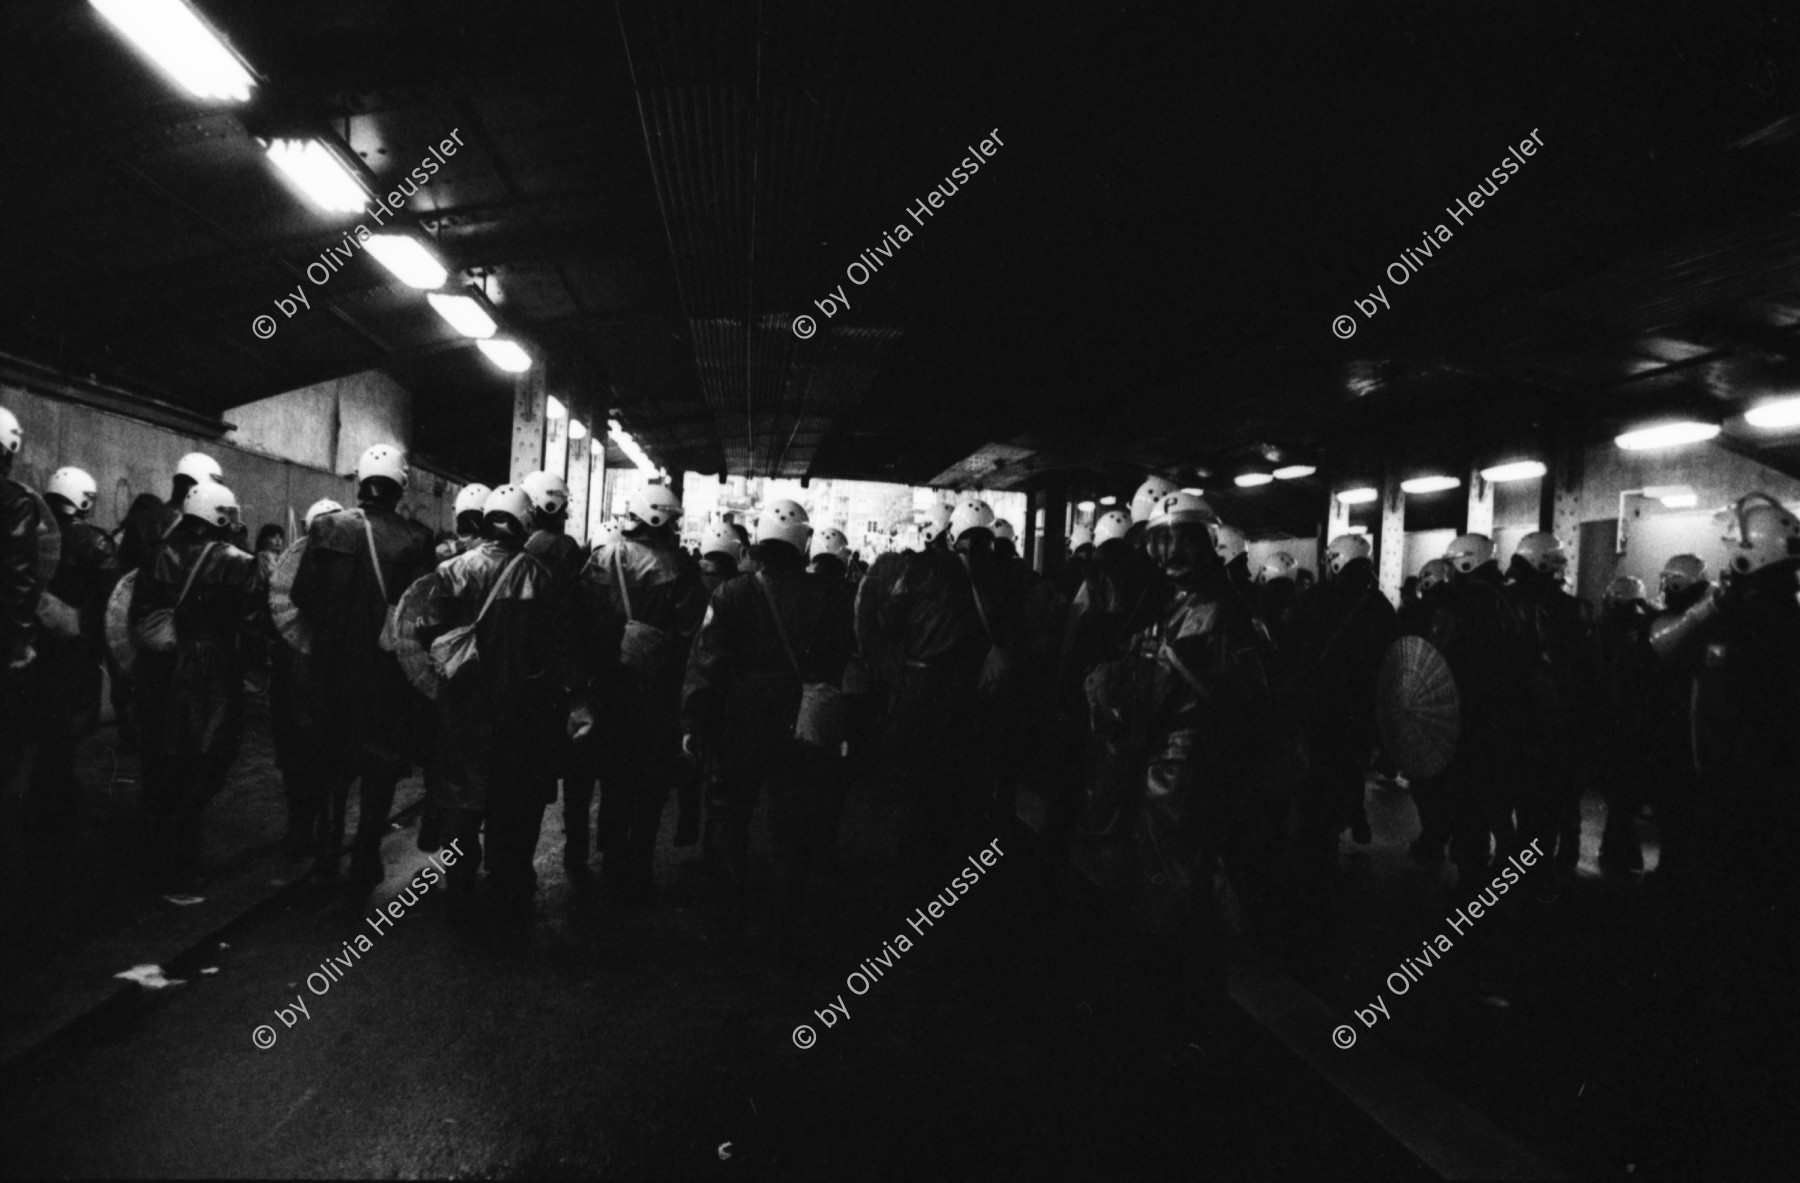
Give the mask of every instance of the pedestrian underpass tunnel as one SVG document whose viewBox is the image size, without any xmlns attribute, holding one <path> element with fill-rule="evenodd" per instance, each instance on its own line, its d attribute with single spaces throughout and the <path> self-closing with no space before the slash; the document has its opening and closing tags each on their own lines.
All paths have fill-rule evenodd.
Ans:
<svg viewBox="0 0 1800 1183">
<path fill-rule="evenodd" d="M 1148 5 L 722 3 L 270 5 L 237 0 L 30 0 L 3 8 L 0 339 L 0 940 L 18 953 L 1 989 L 2 1160 L 24 1174 L 697 1173 L 729 1160 L 772 1175 L 1162 1172 L 1198 1161 L 1343 1175 L 1735 1174 L 1792 1158 L 1786 929 L 1800 780 L 1800 272 L 1791 183 L 1800 38 L 1773 0 L 1654 11 L 1214 10 Z M 192 1114 L 241 1116 L 227 1139 Z"/>
</svg>

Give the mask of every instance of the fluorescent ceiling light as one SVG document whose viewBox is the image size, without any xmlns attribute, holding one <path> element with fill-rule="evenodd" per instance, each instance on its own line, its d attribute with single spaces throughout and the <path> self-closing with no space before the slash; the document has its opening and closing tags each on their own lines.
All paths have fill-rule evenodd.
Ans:
<svg viewBox="0 0 1800 1183">
<path fill-rule="evenodd" d="M 1691 493 L 1669 495 L 1659 499 L 1664 506 L 1670 508 L 1692 508 L 1698 505 L 1698 494 Z"/>
<path fill-rule="evenodd" d="M 1119 499 L 1115 496 L 1106 496 L 1099 499 L 1099 504 L 1105 506 L 1111 506 L 1116 504 Z"/>
<path fill-rule="evenodd" d="M 1271 483 L 1274 477 L 1267 473 L 1254 472 L 1240 474 L 1234 478 L 1236 485 L 1240 487 L 1257 487 Z"/>
<path fill-rule="evenodd" d="M 1427 494 L 1455 489 L 1461 485 L 1461 478 L 1445 475 L 1427 475 L 1406 480 L 1401 483 L 1402 491 L 1409 494 Z"/>
<path fill-rule="evenodd" d="M 464 336 L 478 339 L 490 337 L 496 332 L 496 325 L 488 314 L 474 298 L 464 295 L 429 292 L 427 297 L 430 304 L 447 323 Z"/>
<path fill-rule="evenodd" d="M 1274 470 L 1274 478 L 1281 480 L 1289 480 L 1302 478 L 1313 475 L 1317 470 L 1316 466 L 1306 465 L 1288 465 Z"/>
<path fill-rule="evenodd" d="M 270 142 L 267 152 L 268 157 L 294 184 L 305 198 L 318 209 L 330 213 L 358 213 L 365 208 L 366 195 L 352 175 L 324 144 L 316 140 L 291 140 L 277 139 Z"/>
<path fill-rule="evenodd" d="M 1205 492 L 1204 488 L 1194 487 L 1181 488 L 1181 492 L 1198 497 L 1203 497 Z"/>
<path fill-rule="evenodd" d="M 1752 426 L 1763 428 L 1783 428 L 1800 426 L 1800 397 L 1790 397 L 1762 403 L 1745 413 L 1745 420 Z"/>
<path fill-rule="evenodd" d="M 546 414 L 549 419 L 559 420 L 567 418 L 567 410 L 564 404 L 553 395 L 547 396 Z"/>
<path fill-rule="evenodd" d="M 660 471 L 643 450 L 631 434 L 618 425 L 618 420 L 611 420 L 610 436 L 638 469 L 651 473 L 656 473 Z"/>
<path fill-rule="evenodd" d="M 93 7 L 184 88 L 200 98 L 248 101 L 254 80 L 243 65 L 182 0 L 91 0 Z"/>
<path fill-rule="evenodd" d="M 410 287 L 425 290 L 441 287 L 449 277 L 446 269 L 417 239 L 404 235 L 372 235 L 365 245 L 367 250 L 394 275 Z"/>
<path fill-rule="evenodd" d="M 1648 450 L 1704 441 L 1712 439 L 1720 433 L 1720 426 L 1694 421 L 1677 421 L 1629 431 L 1616 437 L 1615 443 L 1619 448 L 1627 450 Z"/>
<path fill-rule="evenodd" d="M 1539 478 L 1545 475 L 1547 468 L 1542 462 L 1534 460 L 1523 460 L 1496 465 L 1482 470 L 1480 475 L 1487 481 L 1497 483 Z"/>
<path fill-rule="evenodd" d="M 1346 505 L 1363 504 L 1375 501 L 1379 496 L 1378 490 L 1370 487 L 1361 487 L 1340 492 L 1336 497 L 1339 502 Z"/>
<path fill-rule="evenodd" d="M 587 426 L 578 420 L 571 420 L 569 427 L 569 435 L 571 439 L 576 440 L 587 438 L 589 432 Z"/>
<path fill-rule="evenodd" d="M 532 364 L 530 356 L 515 342 L 509 339 L 495 338 L 476 341 L 477 345 L 487 357 L 502 369 L 509 372 L 520 373 L 529 370 Z"/>
</svg>

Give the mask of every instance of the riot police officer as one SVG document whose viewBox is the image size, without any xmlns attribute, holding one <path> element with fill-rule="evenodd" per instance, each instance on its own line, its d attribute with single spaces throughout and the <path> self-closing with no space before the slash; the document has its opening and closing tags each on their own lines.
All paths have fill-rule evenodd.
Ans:
<svg viewBox="0 0 1800 1183">
<path fill-rule="evenodd" d="M 27 680 L 37 656 L 39 633 L 38 606 L 45 580 L 39 569 L 38 532 L 51 524 L 41 520 L 40 502 L 25 486 L 11 477 L 13 464 L 24 443 L 21 422 L 7 409 L 0 407 L 0 786 L 8 783 L 28 743 L 29 695 Z"/>
</svg>

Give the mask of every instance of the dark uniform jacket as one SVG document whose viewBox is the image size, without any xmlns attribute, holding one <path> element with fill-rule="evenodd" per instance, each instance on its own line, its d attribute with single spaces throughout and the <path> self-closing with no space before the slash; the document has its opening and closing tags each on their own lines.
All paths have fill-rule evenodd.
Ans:
<svg viewBox="0 0 1800 1183">
<path fill-rule="evenodd" d="M 39 631 L 37 614 L 39 597 L 45 585 L 38 572 L 38 532 L 46 523 L 40 522 L 41 502 L 12 477 L 0 477 L 0 655 L 9 663 L 22 657 L 27 648 L 35 646 Z"/>
<path fill-rule="evenodd" d="M 666 711 L 672 718 L 678 708 L 686 656 L 706 608 L 706 593 L 697 573 L 681 561 L 675 550 L 627 537 L 596 549 L 581 570 L 566 608 L 562 650 L 565 684 L 576 697 L 591 697 L 608 705 Z M 629 618 L 662 631 L 663 639 L 656 652 L 654 672 L 623 666 L 620 651 L 628 620 L 627 601 L 629 597 Z"/>
<path fill-rule="evenodd" d="M 547 801 L 555 798 L 555 780 L 547 775 L 565 733 L 558 699 L 554 583 L 550 569 L 537 557 L 489 540 L 440 564 L 432 577 L 432 593 L 419 626 L 419 639 L 427 644 L 449 629 L 475 623 L 477 658 L 443 686 L 438 703 L 439 718 L 433 773 L 442 780 L 448 803 L 464 809 L 486 810 L 490 790 L 499 784 L 509 791 L 548 790 Z M 491 591 L 495 599 L 482 614 Z"/>
<path fill-rule="evenodd" d="M 381 775 L 402 775 L 417 750 L 426 706 L 408 682 L 393 655 L 381 650 L 378 643 L 389 609 L 417 579 L 430 572 L 435 562 L 431 531 L 387 509 L 368 507 L 322 515 L 313 522 L 292 592 L 292 601 L 312 627 L 312 647 L 304 691 L 315 723 L 329 739 L 329 775 L 352 776 L 365 771 Z M 382 575 L 377 579 L 365 522 L 371 524 Z"/>
<path fill-rule="evenodd" d="M 59 638 L 46 630 L 41 639 L 44 681 L 41 687 L 45 708 L 66 725 L 66 716 L 96 710 L 101 686 L 101 669 L 105 651 L 104 618 L 107 598 L 117 577 L 116 553 L 109 534 L 84 521 L 58 514 L 62 547 L 59 565 L 46 590 L 76 612 L 80 623 L 80 636 Z"/>
<path fill-rule="evenodd" d="M 804 681 L 839 685 L 854 643 L 851 609 L 841 590 L 826 586 L 824 581 L 797 571 L 767 571 L 727 581 L 714 592 L 689 657 L 682 700 L 682 729 L 716 752 L 724 772 L 757 767 L 787 751 Z M 791 661 L 777 630 L 776 611 L 795 659 Z"/>
<path fill-rule="evenodd" d="M 907 666 L 933 671 L 957 685 L 967 684 L 971 691 L 991 643 L 1016 652 L 1020 647 L 1018 620 L 1024 589 L 1005 565 L 990 555 L 971 556 L 966 567 L 962 556 L 935 548 L 907 556 L 906 563 L 890 591 L 878 608 L 878 630 L 898 647 Z"/>
<path fill-rule="evenodd" d="M 1343 571 L 1310 590 L 1296 604 L 1289 636 L 1302 698 L 1308 710 L 1308 729 L 1315 742 L 1341 749 L 1359 749 L 1364 756 L 1376 740 L 1375 695 L 1380 665 L 1399 628 L 1395 608 L 1380 590 L 1373 564 L 1365 558 L 1347 563 Z"/>
<path fill-rule="evenodd" d="M 877 557 L 857 590 L 855 597 L 855 624 L 858 649 L 872 676 L 879 682 L 890 684 L 896 680 L 904 660 L 900 645 L 881 631 L 882 607 L 906 565 L 906 555 L 900 552 L 888 552 Z"/>
<path fill-rule="evenodd" d="M 267 588 L 255 559 L 189 519 L 153 549 L 138 577 L 128 615 L 134 626 L 153 610 L 173 608 L 177 643 L 174 652 L 162 654 L 141 650 L 136 681 L 144 742 L 163 756 L 218 756 L 233 752 L 241 736 L 243 720 L 243 640 L 267 626 Z M 196 573 L 185 597 L 181 594 L 191 572 Z"/>
<path fill-rule="evenodd" d="M 1523 631 L 1525 627 L 1507 598 L 1497 563 L 1490 562 L 1442 586 L 1432 617 L 1429 639 L 1445 658 L 1458 689 L 1465 737 L 1479 744 L 1520 737 L 1521 729 L 1529 726 L 1531 714 L 1530 672 L 1534 657 Z"/>
</svg>

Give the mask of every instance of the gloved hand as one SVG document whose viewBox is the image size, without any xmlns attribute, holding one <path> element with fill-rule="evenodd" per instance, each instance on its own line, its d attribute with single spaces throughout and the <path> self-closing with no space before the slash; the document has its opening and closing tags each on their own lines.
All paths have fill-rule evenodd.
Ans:
<svg viewBox="0 0 1800 1183">
<path fill-rule="evenodd" d="M 585 704 L 576 704 L 570 708 L 567 726 L 567 732 L 570 739 L 578 741 L 587 737 L 593 730 L 595 719 L 591 708 Z"/>
</svg>

